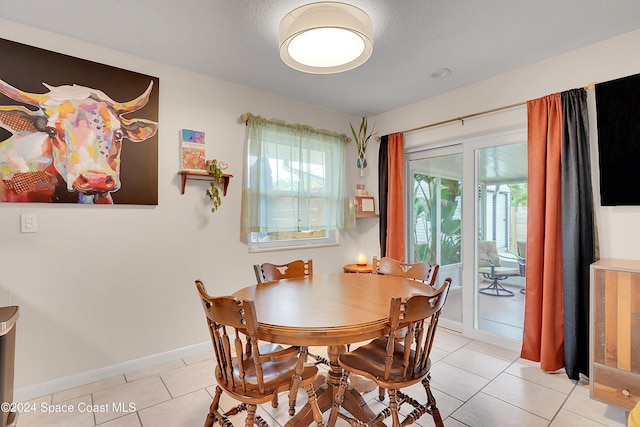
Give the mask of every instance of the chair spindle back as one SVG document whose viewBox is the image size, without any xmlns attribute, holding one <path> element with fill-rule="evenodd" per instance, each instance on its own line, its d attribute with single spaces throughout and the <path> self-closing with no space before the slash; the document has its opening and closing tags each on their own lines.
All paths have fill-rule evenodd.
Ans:
<svg viewBox="0 0 640 427">
<path fill-rule="evenodd" d="M 416 263 L 405 263 L 389 257 L 378 258 L 373 256 L 372 267 L 373 274 L 380 274 L 398 276 L 419 281 L 432 286 L 435 281 L 439 267 L 439 265 L 432 265 L 426 262 Z"/>
<path fill-rule="evenodd" d="M 388 354 L 385 363 L 385 380 L 389 379 L 390 374 L 394 359 L 394 352 L 396 348 L 396 340 L 402 340 L 403 348 L 404 365 L 403 377 L 416 377 L 429 370 L 429 359 L 441 310 L 445 302 L 451 281 L 448 277 L 434 295 L 412 294 L 403 300 L 399 297 L 393 297 L 390 305 L 389 326 L 390 330 L 386 349 Z M 398 337 L 397 330 L 407 327 L 408 332 L 402 337 Z"/>
<path fill-rule="evenodd" d="M 283 279 L 308 276 L 313 276 L 313 263 L 311 259 L 307 260 L 308 261 L 297 260 L 284 264 L 280 265 L 269 263 L 264 263 L 260 265 L 254 265 L 254 269 L 258 283 Z"/>
<path fill-rule="evenodd" d="M 246 300 L 242 301 L 232 296 L 213 297 L 207 294 L 202 282 L 196 280 L 196 284 L 207 320 L 217 362 L 217 380 L 223 382 L 230 389 L 240 386 L 245 393 L 247 389 L 256 386 L 247 383 L 245 368 L 247 359 L 251 357 L 255 370 L 255 378 L 257 385 L 257 393 L 265 394 L 265 388 L 257 335 L 258 327 L 253 300 Z M 233 334 L 229 333 L 227 329 L 232 330 Z M 238 371 L 234 376 L 234 370 Z"/>
</svg>

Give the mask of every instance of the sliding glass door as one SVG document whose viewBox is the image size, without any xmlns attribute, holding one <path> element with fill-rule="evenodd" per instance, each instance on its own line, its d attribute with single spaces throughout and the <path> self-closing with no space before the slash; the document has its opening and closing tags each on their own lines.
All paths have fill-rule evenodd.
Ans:
<svg viewBox="0 0 640 427">
<path fill-rule="evenodd" d="M 477 194 L 477 274 L 477 329 L 517 341 L 522 341 L 526 258 L 527 214 L 527 146 L 526 142 L 503 145 L 494 145 L 477 149 L 477 166 L 476 170 Z"/>
<path fill-rule="evenodd" d="M 433 265 L 439 265 L 439 271 L 436 280 L 438 286 L 447 276 L 453 279 L 447 302 L 441 316 L 441 321 L 449 327 L 458 330 L 462 330 L 462 236 L 461 232 L 462 220 L 462 160 L 461 145 L 442 149 L 423 151 L 409 155 L 407 182 L 411 189 L 408 200 L 410 216 L 408 223 L 408 262 L 427 262 Z"/>
<path fill-rule="evenodd" d="M 423 261 L 440 265 L 436 286 L 448 277 L 452 278 L 452 286 L 441 317 L 442 326 L 462 332 L 467 336 L 517 349 L 522 338 L 522 325 L 524 301 L 525 273 L 527 186 L 527 152 L 526 129 L 517 129 L 465 139 L 445 147 L 417 150 L 406 153 L 407 169 L 407 260 L 411 262 Z M 493 271 L 487 260 L 486 251 L 495 255 Z"/>
</svg>

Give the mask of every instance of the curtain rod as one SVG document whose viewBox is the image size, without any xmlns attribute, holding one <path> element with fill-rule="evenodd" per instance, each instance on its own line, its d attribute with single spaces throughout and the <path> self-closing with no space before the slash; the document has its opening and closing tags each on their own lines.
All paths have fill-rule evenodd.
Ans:
<svg viewBox="0 0 640 427">
<path fill-rule="evenodd" d="M 522 106 L 527 104 L 526 100 L 525 102 L 522 102 L 501 107 L 488 110 L 463 116 L 442 121 L 406 130 L 401 133 L 405 134 L 441 125 L 459 121 L 463 124 L 465 119 L 467 119 L 479 116 L 493 113 L 514 108 Z M 593 82 L 583 87 L 587 91 L 595 89 L 595 82 Z"/>
<path fill-rule="evenodd" d="M 249 119 L 251 115 L 252 114 L 248 112 L 240 115 L 240 120 L 241 122 L 246 124 Z M 345 142 L 347 143 L 351 142 L 351 138 L 346 135 L 340 135 L 334 132 L 330 131 L 325 131 L 323 132 L 328 132 L 339 136 L 344 137 Z M 321 132 L 324 130 L 315 130 Z"/>
<path fill-rule="evenodd" d="M 526 102 L 522 102 L 510 105 L 493 109 L 454 118 L 430 124 L 418 127 L 403 131 L 404 134 L 409 133 L 428 128 L 450 123 L 459 121 L 464 124 L 464 120 L 482 115 L 488 114 L 517 107 L 524 105 L 526 105 Z"/>
</svg>

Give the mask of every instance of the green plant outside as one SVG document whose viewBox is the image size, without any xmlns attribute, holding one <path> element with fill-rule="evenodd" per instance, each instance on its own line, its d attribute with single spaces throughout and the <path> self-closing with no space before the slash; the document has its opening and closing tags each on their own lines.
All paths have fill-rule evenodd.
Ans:
<svg viewBox="0 0 640 427">
<path fill-rule="evenodd" d="M 414 174 L 414 208 L 413 217 L 415 221 L 413 229 L 414 235 L 414 262 L 427 262 L 431 264 L 449 265 L 461 262 L 461 220 L 454 218 L 460 202 L 461 190 L 461 182 L 419 174 Z M 521 206 L 527 206 L 527 183 L 518 183 L 516 184 L 509 184 L 511 209 L 515 210 Z M 437 240 L 432 237 L 438 234 L 437 223 L 438 205 L 440 205 L 440 244 L 441 258 L 439 263 L 436 256 L 437 246 Z M 416 231 L 421 228 L 427 231 L 427 243 L 418 243 L 418 236 Z M 440 197 L 431 197 L 438 194 Z M 417 226 L 421 223 L 422 227 Z"/>
<path fill-rule="evenodd" d="M 461 182 L 419 174 L 414 174 L 414 216 L 415 220 L 414 229 L 414 262 L 427 262 L 431 264 L 449 265 L 461 262 L 461 219 L 454 218 L 460 202 L 461 190 Z M 427 243 L 418 243 L 418 237 L 416 233 L 420 221 L 427 234 Z M 433 237 L 438 235 L 438 205 L 440 210 L 440 231 L 439 235 L 440 251 L 440 261 L 436 258 L 437 240 Z"/>
<path fill-rule="evenodd" d="M 508 186 L 510 190 L 511 203 L 511 207 L 515 209 L 521 206 L 527 206 L 528 188 L 527 183 L 519 183 L 517 184 L 509 184 Z"/>
</svg>

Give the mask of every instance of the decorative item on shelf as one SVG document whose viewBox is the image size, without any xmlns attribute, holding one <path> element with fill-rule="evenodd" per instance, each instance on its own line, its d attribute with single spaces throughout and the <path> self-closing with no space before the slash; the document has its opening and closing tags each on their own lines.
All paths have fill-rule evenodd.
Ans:
<svg viewBox="0 0 640 427">
<path fill-rule="evenodd" d="M 205 132 L 186 129 L 181 129 L 180 133 L 181 147 L 181 169 L 185 171 L 202 171 L 206 170 L 205 147 Z"/>
<path fill-rule="evenodd" d="M 360 254 L 357 259 L 357 265 L 360 266 L 366 265 L 368 262 L 366 255 L 362 254 Z"/>
<path fill-rule="evenodd" d="M 210 187 L 206 190 L 206 194 L 210 199 L 212 203 L 211 213 L 214 213 L 218 209 L 221 204 L 221 187 L 224 185 L 223 172 L 228 166 L 226 163 L 217 161 L 217 159 L 210 160 L 207 160 L 206 165 L 207 171 L 214 177 L 210 182 Z"/>
<path fill-rule="evenodd" d="M 364 184 L 357 184 L 354 197 L 354 203 L 356 210 L 356 218 L 368 218 L 376 216 L 375 211 L 375 202 L 373 196 L 370 196 L 366 189 Z"/>
<path fill-rule="evenodd" d="M 357 166 L 360 170 L 360 176 L 364 176 L 364 168 L 366 168 L 367 164 L 365 156 L 366 152 L 367 145 L 370 139 L 375 133 L 373 132 L 367 133 L 368 124 L 365 116 L 363 116 L 360 125 L 359 130 L 356 134 L 354 127 L 350 124 L 351 129 L 357 146 Z"/>
<path fill-rule="evenodd" d="M 376 217 L 375 210 L 375 201 L 373 196 L 355 196 L 356 218 L 365 218 Z"/>
</svg>

